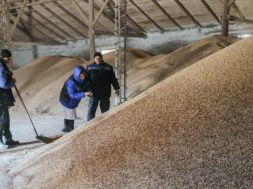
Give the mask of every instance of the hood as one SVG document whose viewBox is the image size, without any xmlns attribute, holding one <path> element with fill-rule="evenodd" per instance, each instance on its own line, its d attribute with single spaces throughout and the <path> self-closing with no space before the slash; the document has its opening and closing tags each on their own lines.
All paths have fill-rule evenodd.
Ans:
<svg viewBox="0 0 253 189">
<path fill-rule="evenodd" d="M 86 71 L 84 67 L 80 66 L 76 66 L 73 70 L 73 73 L 74 79 L 80 83 L 82 83 L 82 80 L 80 80 L 80 76 L 81 72 L 84 73 L 86 73 Z"/>
</svg>

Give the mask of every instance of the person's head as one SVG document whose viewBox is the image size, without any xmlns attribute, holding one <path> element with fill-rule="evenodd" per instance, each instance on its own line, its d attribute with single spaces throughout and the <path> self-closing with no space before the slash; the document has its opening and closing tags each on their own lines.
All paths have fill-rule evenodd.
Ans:
<svg viewBox="0 0 253 189">
<path fill-rule="evenodd" d="M 80 66 L 76 66 L 75 68 L 74 66 L 73 73 L 75 80 L 81 82 L 79 81 L 83 81 L 86 77 L 86 71 L 84 67 Z"/>
<path fill-rule="evenodd" d="M 86 76 L 86 72 L 81 72 L 80 75 L 80 80 L 84 80 Z"/>
<path fill-rule="evenodd" d="M 94 55 L 94 60 L 96 64 L 100 64 L 103 60 L 103 57 L 101 53 L 99 52 L 95 52 Z"/>
<path fill-rule="evenodd" d="M 12 53 L 7 49 L 3 49 L 1 52 L 1 57 L 5 62 L 6 63 L 10 63 L 12 60 Z"/>
</svg>

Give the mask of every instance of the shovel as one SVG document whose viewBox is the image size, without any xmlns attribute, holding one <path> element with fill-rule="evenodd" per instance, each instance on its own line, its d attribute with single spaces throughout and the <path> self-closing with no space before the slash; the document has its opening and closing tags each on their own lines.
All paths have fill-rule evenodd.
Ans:
<svg viewBox="0 0 253 189">
<path fill-rule="evenodd" d="M 29 113 L 20 94 L 18 89 L 16 85 L 14 87 L 19 98 L 26 112 L 26 114 L 28 117 L 32 126 L 37 139 L 46 144 L 50 143 L 54 141 L 53 139 L 40 135 L 38 135 L 38 133 L 36 129 Z"/>
</svg>

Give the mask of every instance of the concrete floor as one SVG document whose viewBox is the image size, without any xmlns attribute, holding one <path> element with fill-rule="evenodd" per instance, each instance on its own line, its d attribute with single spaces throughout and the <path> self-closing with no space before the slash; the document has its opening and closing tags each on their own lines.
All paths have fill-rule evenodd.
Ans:
<svg viewBox="0 0 253 189">
<path fill-rule="evenodd" d="M 10 124 L 11 130 L 13 137 L 14 140 L 18 140 L 21 142 L 30 142 L 36 140 L 36 136 L 32 127 L 31 123 L 25 113 L 18 113 L 10 112 L 10 118 L 11 122 Z M 39 135 L 51 137 L 50 136 L 60 135 L 65 134 L 61 131 L 63 127 L 63 117 L 61 116 L 35 115 L 37 116 L 31 116 L 36 129 Z M 83 125 L 84 125 L 85 121 L 84 119 L 79 119 L 75 121 L 75 128 L 79 127 Z"/>
</svg>

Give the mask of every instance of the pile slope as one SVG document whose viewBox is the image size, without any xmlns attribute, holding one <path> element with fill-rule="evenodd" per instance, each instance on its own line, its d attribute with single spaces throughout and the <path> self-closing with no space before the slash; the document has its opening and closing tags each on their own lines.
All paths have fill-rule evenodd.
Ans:
<svg viewBox="0 0 253 189">
<path fill-rule="evenodd" d="M 87 127 L 80 128 L 71 133 L 66 135 L 59 140 L 27 156 L 24 160 L 14 163 L 7 175 L 12 179 L 9 187 L 30 189 L 41 188 L 47 188 L 51 189 L 60 188 L 82 189 L 87 188 L 226 188 L 251 188 L 253 184 L 253 104 L 253 50 L 253 37 L 232 45 L 186 68 L 122 105 L 90 122 Z"/>
<path fill-rule="evenodd" d="M 128 92 L 127 96 L 129 99 L 133 97 L 164 79 L 192 64 L 217 51 L 233 43 L 239 39 L 232 37 L 213 36 L 208 38 L 195 42 L 172 53 L 160 55 L 152 56 L 145 51 L 133 49 L 129 49 L 128 54 L 128 79 L 127 77 Z M 71 74 L 73 66 L 78 65 L 86 66 L 88 62 L 78 58 L 67 58 L 54 56 L 56 57 L 46 57 L 38 59 L 21 68 L 16 71 L 15 75 L 18 81 L 17 85 L 20 89 L 22 94 L 29 109 L 32 113 L 57 115 L 62 114 L 62 109 L 58 101 L 59 93 L 64 82 Z M 81 102 L 78 112 L 79 117 L 85 117 L 87 110 L 87 99 Z M 105 61 L 114 65 L 114 53 L 109 53 L 104 56 Z M 12 111 L 22 110 L 19 101 L 17 101 L 17 106 Z M 111 98 L 112 108 L 114 104 L 114 98 Z"/>
</svg>

